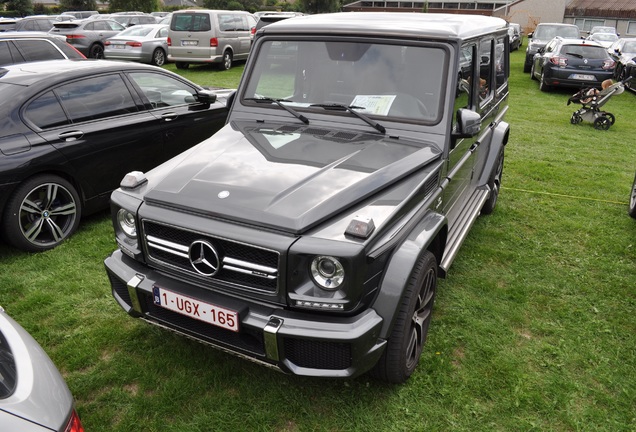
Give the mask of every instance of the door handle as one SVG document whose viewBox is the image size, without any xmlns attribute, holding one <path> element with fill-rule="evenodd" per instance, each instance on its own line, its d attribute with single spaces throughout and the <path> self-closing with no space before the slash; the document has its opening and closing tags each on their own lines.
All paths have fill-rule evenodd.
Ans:
<svg viewBox="0 0 636 432">
<path fill-rule="evenodd" d="M 81 131 L 71 131 L 67 132 L 59 133 L 58 138 L 60 139 L 68 142 L 70 141 L 74 141 L 82 137 L 83 137 L 84 133 Z"/>
<path fill-rule="evenodd" d="M 169 112 L 167 113 L 163 113 L 161 116 L 162 120 L 166 121 L 166 122 L 174 120 L 178 118 L 178 114 L 173 112 Z"/>
</svg>

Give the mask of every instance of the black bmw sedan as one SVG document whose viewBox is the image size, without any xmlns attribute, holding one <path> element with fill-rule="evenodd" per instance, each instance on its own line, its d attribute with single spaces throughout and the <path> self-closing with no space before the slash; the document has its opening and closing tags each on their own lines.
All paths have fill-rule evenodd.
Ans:
<svg viewBox="0 0 636 432">
<path fill-rule="evenodd" d="M 213 91 L 205 89 L 168 71 L 147 65 L 99 60 L 57 60 L 0 67 L 0 201 L 0 232 L 7 243 L 26 251 L 43 251 L 57 246 L 77 229 L 81 217 L 107 207 L 110 193 L 117 188 L 124 175 L 132 171 L 146 171 L 202 141 L 224 125 L 227 116 L 226 99 Z"/>
</svg>

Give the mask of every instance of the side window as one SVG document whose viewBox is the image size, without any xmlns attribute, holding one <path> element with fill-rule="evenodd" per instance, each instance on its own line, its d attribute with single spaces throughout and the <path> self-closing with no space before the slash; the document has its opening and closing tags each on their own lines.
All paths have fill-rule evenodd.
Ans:
<svg viewBox="0 0 636 432">
<path fill-rule="evenodd" d="M 35 125 L 42 129 L 64 125 L 69 123 L 68 119 L 65 114 L 57 98 L 51 90 L 31 102 L 25 110 L 25 117 Z"/>
<path fill-rule="evenodd" d="M 492 89 L 492 73 L 493 63 L 492 59 L 494 58 L 493 51 L 494 40 L 490 39 L 485 39 L 480 42 L 479 51 L 479 87 L 478 92 L 480 101 L 483 101 L 487 99 L 491 93 Z"/>
<path fill-rule="evenodd" d="M 164 27 L 160 29 L 156 37 L 161 38 L 168 37 L 168 27 Z"/>
<path fill-rule="evenodd" d="M 495 48 L 495 67 L 496 85 L 498 90 L 503 87 L 506 83 L 509 75 L 508 71 L 509 69 L 509 51 L 506 47 L 506 44 L 504 38 L 501 38 L 496 41 Z"/>
<path fill-rule="evenodd" d="M 9 41 L 0 41 L 0 66 L 8 65 L 14 63 L 13 57 L 11 53 L 10 45 L 13 44 Z"/>
<path fill-rule="evenodd" d="M 88 30 L 90 31 L 97 30 L 101 30 L 97 24 L 98 23 L 89 23 L 84 26 L 84 30 Z"/>
<path fill-rule="evenodd" d="M 129 76 L 141 90 L 154 108 L 158 108 L 196 103 L 196 100 L 193 95 L 196 93 L 196 89 L 180 81 L 168 76 L 161 74 L 145 72 L 137 72 L 129 74 Z"/>
<path fill-rule="evenodd" d="M 235 27 L 234 18 L 235 16 L 231 14 L 221 14 L 218 16 L 219 24 L 219 29 L 222 31 L 234 31 Z"/>
<path fill-rule="evenodd" d="M 15 41 L 16 45 L 26 60 L 27 61 L 33 61 L 57 59 L 61 59 L 65 58 L 60 51 L 47 41 L 43 40 L 18 40 L 20 41 Z"/>
<path fill-rule="evenodd" d="M 33 21 L 28 21 L 24 26 L 23 30 L 28 31 L 32 31 L 39 30 L 39 28 L 36 28 L 36 26 L 37 22 L 32 20 Z"/>
<path fill-rule="evenodd" d="M 137 108 L 129 91 L 121 77 L 116 74 L 85 79 L 61 86 L 54 90 L 73 123 L 104 118 L 136 112 Z"/>
<path fill-rule="evenodd" d="M 474 63 L 476 49 L 476 45 L 471 43 L 462 46 L 460 50 L 459 65 L 457 87 L 455 97 L 454 111 L 456 114 L 458 110 L 462 108 L 472 108 L 473 95 Z"/>
</svg>

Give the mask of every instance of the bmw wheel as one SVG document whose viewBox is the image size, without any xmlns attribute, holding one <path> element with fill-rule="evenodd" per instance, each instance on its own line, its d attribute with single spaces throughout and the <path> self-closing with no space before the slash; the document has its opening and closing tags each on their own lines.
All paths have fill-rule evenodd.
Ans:
<svg viewBox="0 0 636 432">
<path fill-rule="evenodd" d="M 2 223 L 2 229 L 4 236 L 8 242 L 15 247 L 26 251 L 37 252 L 54 248 L 74 233 L 78 227 L 81 215 L 81 205 L 78 193 L 71 183 L 60 177 L 52 175 L 42 175 L 31 178 L 20 185 L 7 202 Z"/>
</svg>

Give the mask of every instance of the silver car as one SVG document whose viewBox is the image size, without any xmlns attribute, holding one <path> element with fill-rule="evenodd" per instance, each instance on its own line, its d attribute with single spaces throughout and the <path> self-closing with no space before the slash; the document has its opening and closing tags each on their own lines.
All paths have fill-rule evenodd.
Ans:
<svg viewBox="0 0 636 432">
<path fill-rule="evenodd" d="M 108 19 L 95 19 L 92 20 L 56 22 L 49 33 L 54 34 L 62 35 L 66 37 L 66 41 L 88 58 L 93 58 L 100 59 L 104 57 L 104 41 L 109 38 L 115 36 L 126 28 L 116 21 Z"/>
<path fill-rule="evenodd" d="M 105 41 L 104 46 L 104 55 L 106 59 L 136 61 L 161 66 L 166 63 L 168 29 L 169 25 L 153 24 L 145 24 L 143 25 L 136 25 L 127 29 Z"/>
<path fill-rule="evenodd" d="M 45 352 L 29 334 L 0 307 L 0 430 L 5 431 L 38 432 L 52 431 L 69 432 L 83 432 L 81 422 L 74 408 L 74 400 L 64 380 L 55 366 Z"/>
</svg>

